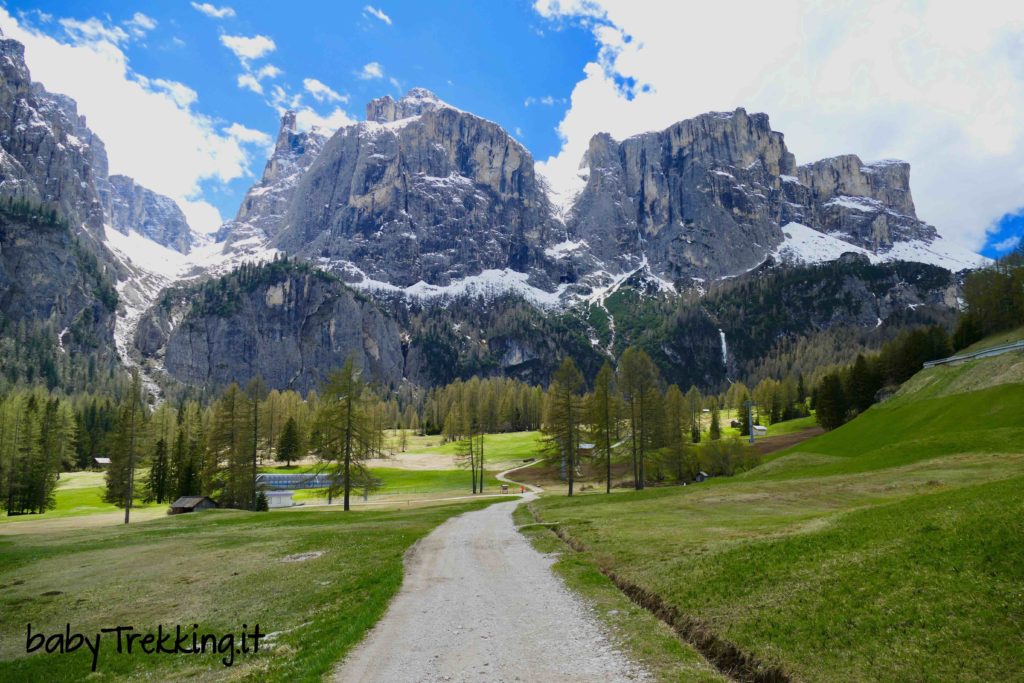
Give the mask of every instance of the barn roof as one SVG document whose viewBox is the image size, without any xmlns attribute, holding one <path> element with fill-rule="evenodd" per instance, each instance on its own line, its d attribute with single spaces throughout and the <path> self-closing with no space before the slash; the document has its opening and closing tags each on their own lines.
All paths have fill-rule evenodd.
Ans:
<svg viewBox="0 0 1024 683">
<path fill-rule="evenodd" d="M 205 496 L 182 496 L 171 504 L 171 507 L 176 508 L 191 508 L 199 505 L 202 501 L 207 500 L 216 504 L 213 500 Z"/>
</svg>

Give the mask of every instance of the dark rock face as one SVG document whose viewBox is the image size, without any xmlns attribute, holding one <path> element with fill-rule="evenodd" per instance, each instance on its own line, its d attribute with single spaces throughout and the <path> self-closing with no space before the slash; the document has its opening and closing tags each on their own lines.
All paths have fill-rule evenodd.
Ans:
<svg viewBox="0 0 1024 683">
<path fill-rule="evenodd" d="M 194 236 L 180 207 L 171 199 L 139 185 L 129 177 L 121 175 L 110 176 L 105 188 L 101 184 L 101 193 L 109 225 L 123 234 L 128 234 L 129 229 L 133 229 L 161 245 L 188 254 L 194 243 Z"/>
<path fill-rule="evenodd" d="M 101 145 L 78 114 L 75 102 L 65 96 L 48 93 L 40 84 L 32 83 L 24 58 L 24 45 L 14 40 L 0 38 L 0 197 L 22 198 L 36 204 L 54 206 L 74 225 L 84 224 L 98 239 L 103 236 L 103 216 L 95 181 L 106 176 L 106 155 Z"/>
<path fill-rule="evenodd" d="M 224 225 L 217 233 L 217 241 L 226 241 L 227 250 L 243 250 L 247 248 L 263 246 L 268 240 L 277 236 L 283 226 L 283 222 L 300 177 L 318 156 L 327 140 L 327 136 L 318 128 L 305 132 L 298 131 L 295 111 L 288 111 L 283 115 L 275 148 L 265 167 L 261 180 L 248 191 L 235 218 Z"/>
<path fill-rule="evenodd" d="M 427 91 L 416 89 L 397 102 L 388 97 L 370 103 L 367 113 L 373 120 L 338 130 L 300 181 L 276 246 L 320 263 L 354 281 L 365 277 L 407 287 L 421 280 L 438 286 L 489 269 L 510 269 L 530 273 L 541 287 L 552 283 L 543 252 L 555 228 L 548 199 L 536 177 L 532 156 L 498 125 L 447 106 Z"/>
<path fill-rule="evenodd" d="M 86 350 L 97 349 L 109 356 L 113 356 L 113 332 L 117 295 L 110 280 L 103 275 L 101 266 L 86 248 L 79 243 L 69 228 L 13 216 L 0 211 L 0 330 L 7 331 L 8 324 L 47 324 L 53 331 L 53 343 L 69 350 Z"/>
<path fill-rule="evenodd" d="M 226 294 L 218 291 L 211 294 L 189 289 L 173 291 L 143 317 L 135 335 L 135 345 L 147 358 L 161 359 L 168 374 L 187 384 L 211 388 L 222 387 L 234 381 L 243 383 L 260 374 L 270 387 L 309 390 L 318 386 L 331 370 L 341 367 L 351 354 L 371 378 L 388 386 L 402 379 L 404 359 L 398 325 L 371 302 L 358 295 L 335 278 L 313 270 L 282 269 L 263 272 L 257 283 L 248 283 Z"/>
<path fill-rule="evenodd" d="M 936 238 L 935 230 L 916 218 L 909 187 L 909 165 L 900 161 L 865 165 L 855 156 L 838 157 L 798 167 L 781 134 L 771 130 L 767 116 L 739 109 L 730 113 L 710 113 L 675 124 L 666 130 L 634 136 L 620 143 L 605 134 L 594 136 L 584 162 L 590 168 L 587 184 L 569 214 L 569 229 L 609 271 L 634 267 L 645 259 L 653 272 L 673 281 L 683 278 L 715 278 L 739 273 L 761 264 L 783 238 L 780 227 L 793 220 L 867 248 L 885 252 L 895 241 Z"/>
</svg>

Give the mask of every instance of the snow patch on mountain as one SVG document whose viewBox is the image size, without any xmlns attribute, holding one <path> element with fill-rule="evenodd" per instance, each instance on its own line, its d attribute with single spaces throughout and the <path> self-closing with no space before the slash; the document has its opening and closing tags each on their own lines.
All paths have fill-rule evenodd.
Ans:
<svg viewBox="0 0 1024 683">
<path fill-rule="evenodd" d="M 784 263 L 817 264 L 836 260 L 845 253 L 853 253 L 865 256 L 873 263 L 881 263 L 897 261 L 909 261 L 925 263 L 938 266 L 954 272 L 982 266 L 990 262 L 987 258 L 952 243 L 940 237 L 929 243 L 922 240 L 914 240 L 896 243 L 886 252 L 876 253 L 845 241 L 833 235 L 826 234 L 802 224 L 791 222 L 781 228 L 785 239 L 771 254 Z"/>
</svg>

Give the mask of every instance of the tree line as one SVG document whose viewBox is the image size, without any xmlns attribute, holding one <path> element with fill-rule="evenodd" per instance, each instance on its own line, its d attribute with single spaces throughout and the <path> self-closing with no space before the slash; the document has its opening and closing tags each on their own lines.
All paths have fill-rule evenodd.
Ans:
<svg viewBox="0 0 1024 683">
<path fill-rule="evenodd" d="M 756 465 L 757 456 L 734 439 L 721 439 L 721 402 L 718 396 L 703 396 L 695 386 L 684 393 L 678 385 L 664 383 L 656 364 L 642 348 L 628 347 L 613 366 L 609 361 L 603 365 L 588 391 L 582 374 L 571 357 L 564 358 L 545 393 L 542 429 L 546 454 L 558 462 L 570 496 L 584 467 L 589 467 L 604 482 L 606 493 L 612 491 L 615 466 L 624 466 L 626 479 L 639 491 L 650 483 L 691 481 L 703 470 L 712 475 L 729 475 Z M 729 401 L 741 403 L 750 399 L 750 393 L 742 389 L 729 395 Z M 709 442 L 698 447 L 705 433 Z"/>
</svg>

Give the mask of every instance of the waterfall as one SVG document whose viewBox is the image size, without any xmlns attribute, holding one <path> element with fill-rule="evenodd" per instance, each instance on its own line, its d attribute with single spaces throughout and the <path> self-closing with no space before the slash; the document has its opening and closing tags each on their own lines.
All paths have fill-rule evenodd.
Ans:
<svg viewBox="0 0 1024 683">
<path fill-rule="evenodd" d="M 721 342 L 722 358 L 723 365 L 727 365 L 727 345 L 725 333 L 722 329 L 719 329 L 720 338 Z"/>
</svg>

